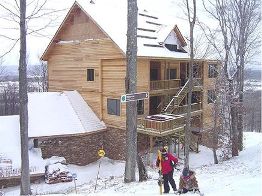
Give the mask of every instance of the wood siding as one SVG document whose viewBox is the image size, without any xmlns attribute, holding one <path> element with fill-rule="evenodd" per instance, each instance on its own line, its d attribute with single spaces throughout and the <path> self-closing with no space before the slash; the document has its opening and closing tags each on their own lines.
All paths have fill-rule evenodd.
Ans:
<svg viewBox="0 0 262 196">
<path fill-rule="evenodd" d="M 78 6 L 75 6 L 65 22 L 59 33 L 56 38 L 56 40 L 72 40 L 79 39 L 77 40 L 96 39 L 102 39 L 107 37 L 103 31 L 95 24 L 93 20 L 86 15 Z"/>
<path fill-rule="evenodd" d="M 120 103 L 120 116 L 112 115 L 108 114 L 107 107 L 107 102 L 108 98 L 120 100 L 121 95 L 125 94 L 126 60 L 124 55 L 117 45 L 105 34 L 95 22 L 76 6 L 75 6 L 56 35 L 44 58 L 48 60 L 49 86 L 49 91 L 77 90 L 99 118 L 105 122 L 109 126 L 125 129 L 126 113 L 126 103 Z M 177 69 L 177 78 L 180 78 L 180 61 L 168 59 L 164 60 L 142 58 L 144 59 L 138 59 L 137 68 L 137 92 L 150 92 L 150 61 L 159 61 L 161 66 L 160 73 L 161 80 L 167 80 L 167 70 L 173 68 Z M 210 118 L 211 104 L 207 104 L 207 89 L 214 89 L 214 79 L 208 79 L 208 65 L 206 62 L 203 67 L 204 90 L 203 101 L 203 112 L 204 126 L 207 126 L 213 120 Z M 179 90 L 161 89 L 150 95 L 166 96 L 168 94 L 175 94 Z M 87 69 L 94 69 L 94 81 L 87 81 Z M 149 99 L 144 99 L 144 116 L 149 114 Z"/>
<path fill-rule="evenodd" d="M 203 69 L 203 98 L 202 102 L 203 108 L 203 129 L 205 130 L 212 129 L 213 127 L 213 118 L 214 114 L 213 109 L 213 103 L 209 103 L 208 105 L 208 90 L 211 90 L 215 88 L 215 84 L 216 78 L 209 78 L 208 75 L 208 62 L 204 62 Z"/>
</svg>

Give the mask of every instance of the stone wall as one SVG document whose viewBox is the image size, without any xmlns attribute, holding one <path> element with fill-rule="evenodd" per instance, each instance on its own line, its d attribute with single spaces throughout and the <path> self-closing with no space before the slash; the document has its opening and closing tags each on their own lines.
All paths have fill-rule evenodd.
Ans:
<svg viewBox="0 0 262 196">
<path fill-rule="evenodd" d="M 98 151 L 101 147 L 103 143 L 105 130 L 99 132 L 88 134 L 83 134 L 75 136 L 65 136 L 45 138 L 39 138 L 39 147 L 41 148 L 42 152 L 42 157 L 45 158 L 49 158 L 52 156 L 61 156 L 65 158 L 68 164 L 69 163 L 79 165 L 86 165 L 99 159 L 98 155 L 97 154 Z"/>
<path fill-rule="evenodd" d="M 86 165 L 99 159 L 97 152 L 103 146 L 105 152 L 105 156 L 111 159 L 118 160 L 125 160 L 126 142 L 126 130 L 110 127 L 106 128 L 108 129 L 102 131 L 88 134 L 84 134 L 71 136 L 67 136 L 40 138 L 38 139 L 39 145 L 42 151 L 42 156 L 44 159 L 53 156 L 60 156 L 65 157 L 67 163 L 79 165 Z M 149 149 L 149 136 L 142 134 L 138 134 L 138 152 L 144 152 Z"/>
<path fill-rule="evenodd" d="M 105 156 L 111 159 L 120 160 L 125 160 L 126 138 L 126 134 L 125 130 L 110 127 L 105 130 L 89 134 L 83 134 L 76 136 L 66 136 L 43 138 L 39 138 L 39 146 L 42 151 L 42 158 L 49 158 L 52 156 L 61 156 L 65 158 L 68 163 L 79 165 L 86 165 L 99 159 L 99 157 L 97 153 L 99 149 L 104 148 L 106 154 Z"/>
<path fill-rule="evenodd" d="M 104 149 L 106 153 L 106 155 L 105 156 L 111 159 L 118 160 L 125 160 L 126 141 L 126 130 L 110 127 L 108 127 L 107 130 L 104 135 Z"/>
</svg>

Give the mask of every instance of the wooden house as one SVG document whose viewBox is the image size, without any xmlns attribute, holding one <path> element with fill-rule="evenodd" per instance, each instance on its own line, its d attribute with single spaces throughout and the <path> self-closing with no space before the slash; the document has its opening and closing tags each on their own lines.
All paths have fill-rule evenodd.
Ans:
<svg viewBox="0 0 262 196">
<path fill-rule="evenodd" d="M 120 142 L 125 143 L 126 104 L 121 102 L 120 97 L 125 94 L 126 58 L 127 4 L 123 1 L 96 0 L 93 4 L 86 0 L 76 0 L 42 56 L 42 60 L 48 62 L 49 91 L 77 90 L 99 118 L 107 127 L 108 135 L 114 137 L 116 143 L 111 146 L 118 146 Z M 138 43 L 137 76 L 137 92 L 149 92 L 149 98 L 137 101 L 139 144 L 146 141 L 152 147 L 155 141 L 165 139 L 183 142 L 184 129 L 185 123 L 184 118 L 186 114 L 188 84 L 187 79 L 189 56 L 187 52 L 187 44 L 175 21 L 171 25 L 166 23 L 171 21 L 162 20 L 159 16 L 152 14 L 145 10 L 138 10 L 138 18 L 137 39 Z M 215 98 L 214 91 L 214 84 L 216 76 L 217 62 L 198 59 L 194 65 L 194 89 L 192 101 L 192 131 L 199 133 L 212 127 L 212 103 Z M 125 144 L 121 144 L 118 150 L 124 149 Z"/>
</svg>

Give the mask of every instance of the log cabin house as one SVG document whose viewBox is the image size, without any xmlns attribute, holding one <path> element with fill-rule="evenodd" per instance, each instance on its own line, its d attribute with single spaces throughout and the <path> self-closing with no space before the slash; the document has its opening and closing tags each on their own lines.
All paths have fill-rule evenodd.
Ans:
<svg viewBox="0 0 262 196">
<path fill-rule="evenodd" d="M 107 150 L 115 149 L 119 155 L 125 148 L 126 108 L 126 104 L 121 102 L 120 97 L 125 94 L 126 55 L 127 6 L 124 1 L 97 0 L 92 3 L 86 0 L 77 0 L 71 8 L 43 54 L 41 59 L 48 62 L 48 69 L 49 91 L 77 90 L 96 114 L 101 121 L 105 122 L 107 129 L 107 135 L 115 139 L 115 143 Z M 137 65 L 137 92 L 149 92 L 149 98 L 137 101 L 138 125 L 138 149 L 142 151 L 149 146 L 151 150 L 154 144 L 159 140 L 178 145 L 183 142 L 187 101 L 188 84 L 187 79 L 189 56 L 187 52 L 187 43 L 175 22 L 171 25 L 157 15 L 151 14 L 145 10 L 138 10 L 138 17 L 137 40 L 138 44 Z M 217 62 L 199 59 L 194 63 L 194 84 L 192 102 L 192 132 L 198 135 L 212 127 L 212 104 L 214 97 L 214 85 L 216 74 Z M 193 144 L 190 146 L 197 151 Z"/>
</svg>

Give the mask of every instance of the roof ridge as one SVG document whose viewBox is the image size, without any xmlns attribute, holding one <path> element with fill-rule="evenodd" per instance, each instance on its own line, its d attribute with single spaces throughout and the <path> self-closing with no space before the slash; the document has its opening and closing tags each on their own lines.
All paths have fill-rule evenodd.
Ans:
<svg viewBox="0 0 262 196">
<path fill-rule="evenodd" d="M 75 113 L 81 124 L 84 130 L 86 131 L 86 128 L 83 123 L 81 117 L 80 119 L 79 113 L 78 113 L 73 105 L 73 103 L 70 98 L 66 92 L 69 92 L 67 91 L 63 91 L 63 92 L 69 101 L 70 105 L 75 112 Z"/>
</svg>

